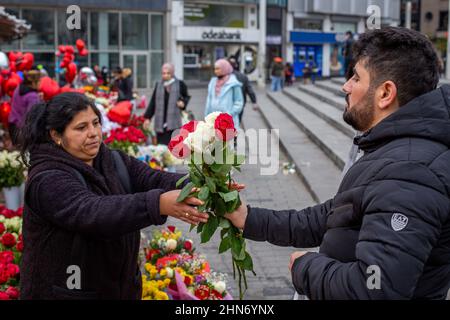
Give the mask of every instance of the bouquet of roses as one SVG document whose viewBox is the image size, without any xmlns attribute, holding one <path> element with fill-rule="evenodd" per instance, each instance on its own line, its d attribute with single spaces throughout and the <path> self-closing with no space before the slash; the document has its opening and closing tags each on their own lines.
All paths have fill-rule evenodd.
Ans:
<svg viewBox="0 0 450 320">
<path fill-rule="evenodd" d="M 22 225 L 22 207 L 15 211 L 8 209 L 2 205 L 0 205 L 0 300 L 10 300 L 19 298 L 19 289 L 20 271 L 19 267 L 21 258 L 21 253 L 23 250 L 23 242 L 21 233 Z"/>
<path fill-rule="evenodd" d="M 0 188 L 8 188 L 12 187 L 19 186 L 24 182 L 25 178 L 25 168 L 23 164 L 19 159 L 20 154 L 16 151 L 10 152 L 6 150 L 0 151 Z"/>
<path fill-rule="evenodd" d="M 111 149 L 116 149 L 121 150 L 128 154 L 132 156 L 136 156 L 138 152 L 138 145 L 145 143 L 146 137 L 142 131 L 133 126 L 129 126 L 127 127 L 123 127 L 112 130 L 111 131 L 108 137 L 104 140 L 105 144 L 108 144 Z"/>
<path fill-rule="evenodd" d="M 220 228 L 221 242 L 219 248 L 219 254 L 231 249 L 234 275 L 238 270 L 240 298 L 242 298 L 247 286 L 245 270 L 254 272 L 252 259 L 246 248 L 246 244 L 241 231 L 232 225 L 223 215 L 235 211 L 241 204 L 238 191 L 229 189 L 232 184 L 231 173 L 233 169 L 240 171 L 240 165 L 245 161 L 245 156 L 235 154 L 233 141 L 236 136 L 236 130 L 231 116 L 226 113 L 215 112 L 207 116 L 204 122 L 191 121 L 182 127 L 179 134 L 172 139 L 169 144 L 169 149 L 176 157 L 188 159 L 189 173 L 178 181 L 178 186 L 189 178 L 189 182 L 182 190 L 178 199 L 180 202 L 191 196 L 197 197 L 205 203 L 197 209 L 203 212 L 208 212 L 210 216 L 207 223 L 200 223 L 197 227 L 197 232 L 201 234 L 201 242 L 205 243 L 209 241 L 217 229 Z M 242 281 L 244 282 L 245 290 L 242 290 Z"/>
</svg>

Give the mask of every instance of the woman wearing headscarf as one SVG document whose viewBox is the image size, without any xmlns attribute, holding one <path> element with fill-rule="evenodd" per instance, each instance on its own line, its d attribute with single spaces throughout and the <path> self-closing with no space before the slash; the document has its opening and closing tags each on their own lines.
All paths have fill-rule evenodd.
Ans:
<svg viewBox="0 0 450 320">
<path fill-rule="evenodd" d="M 212 78 L 209 84 L 205 112 L 205 116 L 214 112 L 222 112 L 230 114 L 233 118 L 234 124 L 236 128 L 240 127 L 239 115 L 243 108 L 243 102 L 242 85 L 233 73 L 233 68 L 227 60 L 223 59 L 218 59 L 215 64 L 214 72 L 216 76 Z"/>
<path fill-rule="evenodd" d="M 181 191 L 177 189 L 176 183 L 182 175 L 154 170 L 144 163 L 119 151 L 110 150 L 102 141 L 101 114 L 92 100 L 79 93 L 67 92 L 54 97 L 49 102 L 36 105 L 28 114 L 20 136 L 22 158 L 29 167 L 25 191 L 25 204 L 23 216 L 23 237 L 25 245 L 20 269 L 21 299 L 140 299 L 142 292 L 142 280 L 138 262 L 140 239 L 140 230 L 152 225 L 160 225 L 166 222 L 168 215 L 193 225 L 207 221 L 207 215 L 199 212 L 195 207 L 203 202 L 193 197 L 179 203 L 177 199 Z"/>
<path fill-rule="evenodd" d="M 170 142 L 173 131 L 182 127 L 181 110 L 185 110 L 190 98 L 186 84 L 181 80 L 177 79 L 174 74 L 175 70 L 173 64 L 169 63 L 165 63 L 162 67 L 161 73 L 163 81 L 156 83 L 150 103 L 144 115 L 146 119 L 144 126 L 148 128 L 151 120 L 155 115 L 155 128 L 158 143 L 166 145 Z"/>
</svg>

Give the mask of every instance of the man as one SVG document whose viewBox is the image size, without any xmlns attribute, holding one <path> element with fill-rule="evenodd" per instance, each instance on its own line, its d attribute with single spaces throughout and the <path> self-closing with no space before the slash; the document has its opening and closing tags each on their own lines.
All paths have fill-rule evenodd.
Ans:
<svg viewBox="0 0 450 320">
<path fill-rule="evenodd" d="M 343 85 L 348 104 L 344 114 L 345 121 L 364 134 L 354 140 L 365 155 L 355 163 L 346 174 L 335 197 L 322 204 L 299 211 L 291 210 L 279 211 L 242 206 L 228 217 L 236 226 L 244 229 L 244 237 L 258 241 L 267 241 L 280 246 L 309 247 L 320 246 L 320 253 L 296 252 L 292 254 L 290 266 L 294 286 L 299 293 L 307 295 L 311 299 L 444 299 L 450 286 L 450 86 L 437 87 L 439 77 L 438 58 L 429 40 L 418 32 L 402 28 L 389 27 L 384 29 L 368 31 L 354 45 L 355 68 L 353 77 Z"/>
<path fill-rule="evenodd" d="M 237 62 L 235 58 L 232 57 L 228 59 L 233 68 L 233 73 L 236 77 L 238 81 L 242 83 L 242 89 L 243 99 L 244 99 L 242 111 L 240 112 L 239 117 L 240 123 L 242 123 L 242 118 L 244 110 L 247 100 L 247 95 L 249 96 L 251 101 L 253 105 L 253 110 L 257 110 L 258 106 L 257 105 L 256 95 L 249 80 L 247 76 L 239 71 L 239 67 Z"/>
<path fill-rule="evenodd" d="M 350 30 L 345 33 L 345 39 L 343 51 L 344 61 L 344 74 L 347 78 L 349 74 L 350 72 L 351 74 L 351 62 L 353 58 L 352 47 L 354 43 L 353 34 Z"/>
</svg>

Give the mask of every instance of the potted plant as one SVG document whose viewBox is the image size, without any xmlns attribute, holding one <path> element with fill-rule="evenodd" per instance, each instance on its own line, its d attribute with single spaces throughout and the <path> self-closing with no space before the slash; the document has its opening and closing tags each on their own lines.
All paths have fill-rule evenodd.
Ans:
<svg viewBox="0 0 450 320">
<path fill-rule="evenodd" d="M 3 190 L 4 195 L 7 208 L 13 210 L 17 210 L 21 206 L 22 202 L 22 195 L 21 186 L 25 180 L 25 168 L 23 164 L 20 160 L 18 151 L 14 151 L 10 152 L 6 150 L 0 151 L 0 186 Z"/>
</svg>

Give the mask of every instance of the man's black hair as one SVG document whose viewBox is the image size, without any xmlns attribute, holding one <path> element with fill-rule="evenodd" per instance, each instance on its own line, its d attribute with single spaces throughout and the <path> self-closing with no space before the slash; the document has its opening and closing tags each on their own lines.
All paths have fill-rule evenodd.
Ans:
<svg viewBox="0 0 450 320">
<path fill-rule="evenodd" d="M 362 62 L 364 66 L 369 71 L 371 85 L 377 86 L 384 82 L 389 80 L 394 82 L 397 88 L 398 101 L 401 107 L 416 97 L 436 89 L 439 79 L 439 60 L 434 47 L 428 38 L 424 35 L 414 30 L 398 27 L 386 27 L 381 29 L 370 30 L 360 36 L 359 40 L 354 43 L 353 48 L 353 55 L 355 63 Z"/>
</svg>

